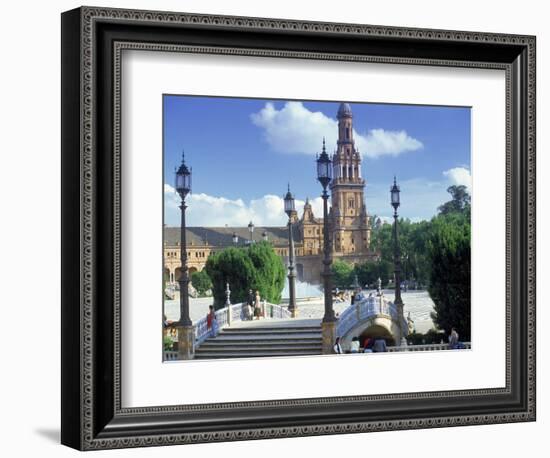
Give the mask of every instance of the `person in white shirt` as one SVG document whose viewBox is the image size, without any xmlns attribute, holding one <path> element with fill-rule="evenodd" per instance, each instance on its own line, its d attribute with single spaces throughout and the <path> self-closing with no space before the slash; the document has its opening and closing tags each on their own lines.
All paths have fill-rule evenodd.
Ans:
<svg viewBox="0 0 550 458">
<path fill-rule="evenodd" d="M 335 354 L 343 354 L 342 348 L 340 342 L 340 337 L 337 337 L 335 343 L 333 347 L 333 350 Z"/>
<path fill-rule="evenodd" d="M 358 353 L 360 348 L 360 343 L 358 337 L 353 337 L 353 338 L 350 345 L 350 349 L 351 353 Z"/>
</svg>

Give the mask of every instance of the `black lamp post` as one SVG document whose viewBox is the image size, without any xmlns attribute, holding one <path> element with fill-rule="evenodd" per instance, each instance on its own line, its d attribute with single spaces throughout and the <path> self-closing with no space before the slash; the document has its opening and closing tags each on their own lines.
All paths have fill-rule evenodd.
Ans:
<svg viewBox="0 0 550 458">
<path fill-rule="evenodd" d="M 323 323 L 332 323 L 336 321 L 332 301 L 332 279 L 331 266 L 332 262 L 329 235 L 328 200 L 328 194 L 327 189 L 332 179 L 332 162 L 326 151 L 325 140 L 323 137 L 323 145 L 322 152 L 317 158 L 317 178 L 323 188 L 322 196 L 323 202 L 323 229 L 324 245 L 323 274 L 322 272 L 324 291 L 324 300 L 325 310 L 323 319 Z"/>
<path fill-rule="evenodd" d="M 251 220 L 248 225 L 249 232 L 250 234 L 249 243 L 251 244 L 253 241 L 253 237 L 254 225 Z"/>
<path fill-rule="evenodd" d="M 191 170 L 185 165 L 184 154 L 182 154 L 182 162 L 179 168 L 176 172 L 176 190 L 181 198 L 181 205 L 180 203 L 181 215 L 180 242 L 181 264 L 181 274 L 179 279 L 180 293 L 180 316 L 179 325 L 184 326 L 191 326 L 192 322 L 189 315 L 189 297 L 188 292 L 189 276 L 187 262 L 186 237 L 186 227 L 185 212 L 187 207 L 185 203 L 185 198 L 191 191 Z"/>
<path fill-rule="evenodd" d="M 238 236 L 236 232 L 233 232 L 232 238 L 233 244 L 236 246 L 237 245 L 239 240 Z"/>
<path fill-rule="evenodd" d="M 293 317 L 297 316 L 296 315 L 295 279 L 296 275 L 295 273 L 294 254 L 294 245 L 292 227 L 291 215 L 293 215 L 295 211 L 295 200 L 290 191 L 290 187 L 288 185 L 288 191 L 284 198 L 284 209 L 289 218 L 288 223 L 289 251 L 288 279 L 289 283 L 289 304 L 288 308 Z"/>
<path fill-rule="evenodd" d="M 399 327 L 401 334 L 400 338 L 404 338 L 403 321 L 403 302 L 401 296 L 401 255 L 399 243 L 398 224 L 398 217 L 397 210 L 400 205 L 400 189 L 396 182 L 395 176 L 393 185 L 390 189 L 391 200 L 391 204 L 394 209 L 394 223 L 393 230 L 394 252 L 394 263 L 395 285 L 395 298 L 394 302 L 397 308 L 399 319 L 400 320 Z"/>
</svg>

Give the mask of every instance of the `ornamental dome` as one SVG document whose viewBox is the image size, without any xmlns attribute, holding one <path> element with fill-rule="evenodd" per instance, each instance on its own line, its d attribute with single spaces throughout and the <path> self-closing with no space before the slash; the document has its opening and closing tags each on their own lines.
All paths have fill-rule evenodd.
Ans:
<svg viewBox="0 0 550 458">
<path fill-rule="evenodd" d="M 350 105 L 347 103 L 341 103 L 338 110 L 337 116 L 338 118 L 347 117 L 352 117 L 352 113 Z"/>
</svg>

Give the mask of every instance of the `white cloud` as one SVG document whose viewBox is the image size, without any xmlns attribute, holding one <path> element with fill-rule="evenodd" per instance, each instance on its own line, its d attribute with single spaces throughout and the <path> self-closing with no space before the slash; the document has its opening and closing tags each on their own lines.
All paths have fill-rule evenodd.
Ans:
<svg viewBox="0 0 550 458">
<path fill-rule="evenodd" d="M 423 144 L 418 140 L 409 136 L 404 130 L 398 131 L 387 131 L 383 129 L 371 129 L 366 136 L 356 136 L 356 142 L 360 151 L 366 151 L 368 157 L 375 157 L 383 155 L 387 155 L 396 156 L 402 153 L 410 151 L 414 151 L 422 148 Z"/>
<path fill-rule="evenodd" d="M 464 167 L 456 167 L 450 169 L 443 172 L 443 174 L 449 181 L 453 185 L 465 185 L 469 192 L 471 192 L 472 181 L 471 174 L 470 170 Z"/>
<path fill-rule="evenodd" d="M 273 151 L 283 153 L 317 154 L 321 147 L 322 138 L 325 137 L 330 151 L 337 142 L 337 121 L 320 112 L 313 112 L 309 110 L 300 102 L 286 102 L 280 110 L 276 109 L 273 103 L 269 102 L 258 112 L 251 115 L 252 122 L 263 130 L 264 138 Z M 360 134 L 354 129 L 354 137 L 359 151 L 368 157 L 372 158 L 384 155 L 396 156 L 404 152 L 417 150 L 423 147 L 422 142 L 409 136 L 405 131 L 389 131 L 378 128 L 369 130 L 367 134 Z"/>
<path fill-rule="evenodd" d="M 192 226 L 208 226 L 213 227 L 234 226 L 246 226 L 250 220 L 257 226 L 284 226 L 288 219 L 284 211 L 283 197 L 269 194 L 253 200 L 247 203 L 241 199 L 228 199 L 224 197 L 211 196 L 203 193 L 190 194 L 187 200 L 188 205 L 187 214 L 187 225 Z M 180 223 L 179 198 L 170 184 L 164 184 L 165 220 L 166 224 L 177 227 Z M 315 216 L 322 216 L 322 199 L 320 197 L 310 200 Z M 305 202 L 301 200 L 296 200 L 296 209 L 301 217 Z"/>
</svg>

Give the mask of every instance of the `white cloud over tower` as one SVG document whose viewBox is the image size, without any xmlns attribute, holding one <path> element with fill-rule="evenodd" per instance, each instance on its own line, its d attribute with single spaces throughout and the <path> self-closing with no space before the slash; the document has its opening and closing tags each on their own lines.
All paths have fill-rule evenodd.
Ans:
<svg viewBox="0 0 550 458">
<path fill-rule="evenodd" d="M 272 102 L 267 102 L 260 111 L 251 115 L 251 122 L 261 129 L 265 140 L 273 151 L 281 153 L 296 154 L 316 154 L 321 149 L 321 140 L 324 136 L 328 145 L 335 145 L 337 140 L 338 125 L 337 120 L 327 116 L 319 111 L 315 112 L 308 109 L 300 102 L 286 102 L 281 109 L 277 109 Z M 396 156 L 406 152 L 418 150 L 423 147 L 422 142 L 408 135 L 405 130 L 391 131 L 380 128 L 374 128 L 363 134 L 354 129 L 354 136 L 356 145 L 361 153 L 367 157 L 373 158 L 386 155 Z"/>
</svg>

